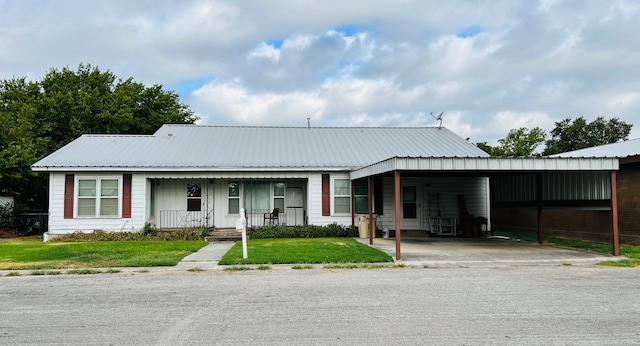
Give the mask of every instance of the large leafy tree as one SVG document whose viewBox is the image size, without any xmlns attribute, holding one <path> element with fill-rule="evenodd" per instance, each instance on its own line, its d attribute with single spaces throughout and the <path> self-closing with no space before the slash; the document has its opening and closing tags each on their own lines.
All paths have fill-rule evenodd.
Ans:
<svg viewBox="0 0 640 346">
<path fill-rule="evenodd" d="M 613 143 L 628 139 L 633 124 L 628 124 L 617 118 L 612 118 L 606 121 L 603 117 L 599 117 L 595 120 L 588 123 L 584 117 L 579 117 L 574 120 L 567 118 L 561 121 L 555 123 L 555 127 L 551 132 L 551 138 L 546 141 L 546 148 L 542 155 L 548 155 Z"/>
<path fill-rule="evenodd" d="M 28 205 L 32 208 L 43 209 L 46 205 L 46 177 L 31 172 L 30 165 L 81 135 L 87 133 L 122 134 L 152 134 L 164 123 L 194 123 L 197 119 L 186 105 L 179 102 L 176 92 L 163 90 L 161 85 L 146 86 L 130 78 L 124 79 L 118 78 L 109 71 L 100 71 L 97 67 L 81 64 L 76 71 L 68 68 L 52 69 L 39 81 L 27 81 L 24 77 L 0 81 L 0 194 L 14 196 L 17 202 Z"/>
<path fill-rule="evenodd" d="M 477 146 L 492 156 L 512 156 L 521 157 L 534 156 L 535 152 L 539 145 L 543 144 L 546 139 L 546 134 L 544 130 L 538 127 L 530 129 L 524 127 L 516 129 L 512 129 L 506 137 L 498 140 L 499 145 L 495 146 L 491 146 L 484 142 L 476 144 Z"/>
</svg>

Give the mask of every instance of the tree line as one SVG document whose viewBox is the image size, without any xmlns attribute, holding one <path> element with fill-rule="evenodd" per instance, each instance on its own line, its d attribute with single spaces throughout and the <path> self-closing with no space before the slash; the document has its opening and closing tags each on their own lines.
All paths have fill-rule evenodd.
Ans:
<svg viewBox="0 0 640 346">
<path fill-rule="evenodd" d="M 529 128 L 523 127 L 511 130 L 505 137 L 498 140 L 498 145 L 494 146 L 489 145 L 485 142 L 476 143 L 477 146 L 492 156 L 498 157 L 503 156 L 525 157 L 532 156 L 544 156 L 592 147 L 627 140 L 633 125 L 626 123 L 615 117 L 607 120 L 600 116 L 590 123 L 582 116 L 575 119 L 567 118 L 555 123 L 555 127 L 548 136 L 546 132 L 539 127 Z M 538 153 L 537 149 L 544 144 L 544 149 Z"/>
<path fill-rule="evenodd" d="M 46 175 L 33 173 L 29 166 L 83 134 L 152 134 L 164 123 L 194 123 L 197 119 L 187 105 L 181 103 L 176 92 L 163 90 L 162 85 L 146 86 L 130 78 L 124 79 L 118 78 L 110 71 L 104 71 L 90 65 L 80 64 L 76 70 L 67 68 L 52 69 L 39 81 L 28 81 L 25 77 L 0 80 L 0 195 L 14 197 L 16 206 L 33 210 L 46 210 L 48 181 Z"/>
<path fill-rule="evenodd" d="M 148 87 L 130 78 L 126 79 L 117 78 L 113 73 L 81 63 L 75 71 L 68 68 L 52 69 L 39 81 L 28 81 L 25 77 L 0 80 L 0 195 L 14 197 L 17 205 L 24 209 L 47 211 L 47 175 L 32 173 L 30 166 L 83 134 L 152 134 L 165 123 L 194 123 L 197 119 L 187 105 L 181 103 L 176 92 L 163 90 L 162 84 Z M 549 136 L 539 127 L 513 129 L 493 147 L 485 142 L 475 144 L 493 156 L 521 156 L 546 155 L 627 140 L 632 126 L 615 118 L 609 120 L 599 117 L 594 122 L 588 122 L 581 116 L 574 120 L 568 118 L 556 123 Z M 535 152 L 542 143 L 546 148 L 540 153 Z"/>
</svg>

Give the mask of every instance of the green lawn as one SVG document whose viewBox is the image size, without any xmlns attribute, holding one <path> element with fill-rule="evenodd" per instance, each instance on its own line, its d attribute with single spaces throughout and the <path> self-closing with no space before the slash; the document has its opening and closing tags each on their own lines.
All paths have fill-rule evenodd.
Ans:
<svg viewBox="0 0 640 346">
<path fill-rule="evenodd" d="M 284 239 L 252 239 L 248 241 L 248 259 L 242 259 L 242 243 L 238 242 L 224 255 L 219 264 L 231 265 L 236 264 L 303 264 L 336 263 L 368 263 L 393 262 L 392 258 L 386 253 L 360 243 L 352 238 L 286 238 Z"/>
<path fill-rule="evenodd" d="M 131 241 L 79 242 L 66 243 L 60 242 L 42 242 L 40 237 L 37 241 L 29 240 L 4 240 L 0 242 L 0 270 L 86 268 L 129 267 L 164 266 L 171 266 L 175 265 L 186 256 L 198 250 L 207 244 L 205 241 Z"/>
<path fill-rule="evenodd" d="M 551 244 L 601 253 L 606 254 L 612 254 L 612 244 L 577 240 L 557 237 L 545 236 L 543 238 L 543 242 Z M 606 261 L 599 264 L 607 266 L 634 267 L 640 266 L 640 246 L 628 245 L 620 245 L 620 255 L 627 258 L 617 261 Z M 537 234 L 530 232 L 496 232 L 497 235 L 502 235 L 507 236 L 525 241 L 537 242 Z"/>
</svg>

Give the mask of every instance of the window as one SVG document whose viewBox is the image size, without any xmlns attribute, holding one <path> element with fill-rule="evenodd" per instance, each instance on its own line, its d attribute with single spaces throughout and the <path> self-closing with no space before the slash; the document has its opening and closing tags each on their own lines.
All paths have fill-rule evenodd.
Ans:
<svg viewBox="0 0 640 346">
<path fill-rule="evenodd" d="M 239 200 L 240 192 L 240 186 L 239 182 L 229 182 L 228 187 L 228 214 L 240 214 L 240 198 Z"/>
<path fill-rule="evenodd" d="M 285 184 L 280 182 L 278 182 L 273 184 L 273 192 L 274 200 L 273 204 L 274 208 L 279 208 L 280 212 L 284 212 L 285 204 Z"/>
<path fill-rule="evenodd" d="M 156 180 L 151 178 L 150 183 L 150 194 L 149 211 L 150 217 L 156 216 L 155 215 L 155 199 L 156 189 Z"/>
<path fill-rule="evenodd" d="M 355 214 L 368 214 L 369 211 L 368 206 L 368 183 L 366 179 L 362 179 L 354 182 L 355 187 L 354 188 L 354 194 Z"/>
<path fill-rule="evenodd" d="M 187 211 L 201 211 L 201 186 L 198 184 L 187 184 Z"/>
<path fill-rule="evenodd" d="M 350 179 L 334 179 L 334 213 L 341 214 L 350 213 Z"/>
<path fill-rule="evenodd" d="M 119 212 L 120 199 L 119 190 L 119 179 L 94 178 L 90 179 L 82 178 L 78 180 L 77 211 L 77 216 L 82 217 L 119 217 Z"/>
</svg>

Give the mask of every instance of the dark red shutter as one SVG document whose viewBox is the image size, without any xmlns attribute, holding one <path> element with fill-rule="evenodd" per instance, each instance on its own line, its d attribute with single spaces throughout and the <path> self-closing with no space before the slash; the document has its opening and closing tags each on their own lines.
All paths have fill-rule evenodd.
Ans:
<svg viewBox="0 0 640 346">
<path fill-rule="evenodd" d="M 330 178 L 329 174 L 322 174 L 322 216 L 329 216 L 331 215 L 330 206 Z"/>
<path fill-rule="evenodd" d="M 64 201 L 64 210 L 63 214 L 65 219 L 73 219 L 73 213 L 74 191 L 74 174 L 65 174 Z"/>
<path fill-rule="evenodd" d="M 131 218 L 131 206 L 132 178 L 132 174 L 123 174 L 123 189 L 122 212 L 122 218 Z"/>
</svg>

